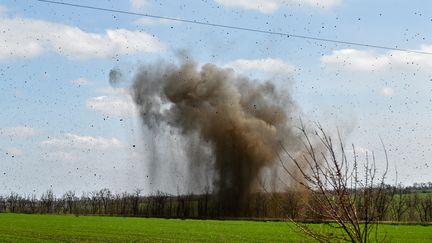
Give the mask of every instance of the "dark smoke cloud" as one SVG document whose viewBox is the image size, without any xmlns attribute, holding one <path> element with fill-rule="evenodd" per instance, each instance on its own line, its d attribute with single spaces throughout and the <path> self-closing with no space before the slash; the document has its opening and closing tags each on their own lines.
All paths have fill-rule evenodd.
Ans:
<svg viewBox="0 0 432 243">
<path fill-rule="evenodd" d="M 114 68 L 110 70 L 109 75 L 109 82 L 112 86 L 116 86 L 123 81 L 123 75 L 120 69 L 118 68 Z"/>
<path fill-rule="evenodd" d="M 300 139 L 295 131 L 292 117 L 298 117 L 297 108 L 287 90 L 279 91 L 272 82 L 252 80 L 246 77 L 236 74 L 233 69 L 222 68 L 212 64 L 206 64 L 201 67 L 191 60 L 184 60 L 180 65 L 169 64 L 162 62 L 141 67 L 135 77 L 132 89 L 133 98 L 139 109 L 143 123 L 154 133 L 169 129 L 176 131 L 186 143 L 184 147 L 187 156 L 190 163 L 188 169 L 191 176 L 199 177 L 194 170 L 200 167 L 212 167 L 207 172 L 212 181 L 212 186 L 222 205 L 225 215 L 234 216 L 242 211 L 249 197 L 253 193 L 260 190 L 260 181 L 263 169 L 268 168 L 276 168 L 277 155 L 280 151 L 280 142 L 289 145 L 300 144 Z"/>
</svg>

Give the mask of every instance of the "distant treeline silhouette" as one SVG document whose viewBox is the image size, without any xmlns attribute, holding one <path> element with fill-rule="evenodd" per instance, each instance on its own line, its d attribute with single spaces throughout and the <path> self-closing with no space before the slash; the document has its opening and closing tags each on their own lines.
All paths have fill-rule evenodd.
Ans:
<svg viewBox="0 0 432 243">
<path fill-rule="evenodd" d="M 143 196 L 140 190 L 130 193 L 113 194 L 108 188 L 84 194 L 78 197 L 74 191 L 69 191 L 60 197 L 55 196 L 52 190 L 48 190 L 39 197 L 32 195 L 23 196 L 15 193 L 5 196 L 0 196 L 0 212 L 23 213 L 54 214 L 98 215 L 146 217 L 175 218 L 230 218 L 235 217 L 261 219 L 281 219 L 288 218 L 298 220 L 324 221 L 329 219 L 321 217 L 319 205 L 313 203 L 313 198 L 304 191 L 290 191 L 282 193 L 255 193 L 250 196 L 247 207 L 241 212 L 234 214 L 226 214 L 223 210 L 223 202 L 218 201 L 218 197 L 209 192 L 198 195 L 191 194 L 187 195 L 170 195 L 159 191 L 151 195 Z M 416 222 L 432 222 L 432 183 L 421 183 L 409 187 L 395 186 L 388 186 L 386 190 L 389 200 L 378 200 L 388 206 L 376 205 L 375 210 L 383 209 L 381 221 Z"/>
</svg>

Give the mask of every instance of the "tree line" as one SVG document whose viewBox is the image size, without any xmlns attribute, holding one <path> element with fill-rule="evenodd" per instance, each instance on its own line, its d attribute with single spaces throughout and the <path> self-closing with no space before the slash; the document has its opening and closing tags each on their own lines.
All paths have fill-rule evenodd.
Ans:
<svg viewBox="0 0 432 243">
<path fill-rule="evenodd" d="M 209 192 L 198 195 L 194 194 L 182 195 L 172 195 L 158 191 L 150 195 L 142 195 L 140 189 L 133 192 L 113 193 L 108 189 L 86 193 L 79 196 L 73 191 L 68 191 L 61 196 L 54 195 L 53 191 L 49 190 L 38 197 L 34 195 L 20 195 L 16 193 L 0 196 L 0 212 L 23 213 L 54 214 L 96 215 L 174 218 L 219 218 L 234 217 L 264 219 L 279 219 L 288 218 L 296 220 L 325 221 L 331 219 L 320 213 L 323 211 L 321 203 L 306 190 L 290 190 L 286 192 L 270 193 L 261 192 L 250 195 L 248 202 L 237 215 L 226 215 L 222 208 L 223 203 L 216 195 Z M 384 192 L 377 193 L 380 197 L 373 206 L 373 210 L 377 210 L 381 221 L 412 222 L 432 222 L 432 187 L 412 187 L 392 186 L 387 185 Z M 363 202 L 360 195 L 357 201 L 358 205 Z"/>
</svg>

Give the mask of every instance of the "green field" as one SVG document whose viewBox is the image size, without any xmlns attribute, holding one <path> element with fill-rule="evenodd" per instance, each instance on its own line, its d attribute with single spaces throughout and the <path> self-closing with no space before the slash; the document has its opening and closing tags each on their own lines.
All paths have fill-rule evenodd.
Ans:
<svg viewBox="0 0 432 243">
<path fill-rule="evenodd" d="M 12 242 L 65 241 L 81 241 L 93 242 L 97 241 L 108 242 L 186 242 L 287 242 L 306 242 L 311 241 L 298 234 L 296 228 L 291 223 L 281 222 L 266 222 L 231 220 L 233 221 L 157 219 L 90 216 L 33 215 L 15 214 L 0 214 L 0 241 Z M 391 242 L 432 242 L 432 226 L 408 225 L 383 225 L 379 227 L 382 232 L 386 231 Z M 318 224 L 313 227 L 322 227 Z"/>
</svg>

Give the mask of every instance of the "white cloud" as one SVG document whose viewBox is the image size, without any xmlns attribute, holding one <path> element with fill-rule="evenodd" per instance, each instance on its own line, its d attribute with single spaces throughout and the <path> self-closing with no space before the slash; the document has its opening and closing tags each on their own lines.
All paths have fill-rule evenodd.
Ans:
<svg viewBox="0 0 432 243">
<path fill-rule="evenodd" d="M 119 148 L 123 147 L 123 143 L 115 138 L 110 138 L 87 136 L 83 136 L 69 133 L 64 136 L 59 138 L 53 138 L 42 141 L 41 145 L 49 149 L 62 151 L 65 150 L 72 150 L 76 149 L 81 150 L 95 150 L 93 149 L 102 150 L 107 150 L 112 149 Z"/>
<path fill-rule="evenodd" d="M 138 11 L 143 10 L 148 3 L 147 4 L 147 0 L 130 0 L 131 9 L 135 11 Z"/>
<path fill-rule="evenodd" d="M 291 65 L 284 61 L 280 59 L 264 58 L 266 59 L 239 59 L 225 65 L 234 69 L 239 72 L 259 71 L 268 73 L 276 75 L 290 74 L 290 73 L 294 72 L 295 68 Z"/>
<path fill-rule="evenodd" d="M 100 88 L 96 89 L 96 92 L 104 94 L 115 95 L 125 95 L 129 94 L 129 90 L 128 88 L 112 87 L 102 87 L 104 88 Z"/>
<path fill-rule="evenodd" d="M 375 71 L 392 70 L 411 70 L 427 72 L 432 72 L 432 55 L 428 55 L 417 53 L 413 53 L 397 51 L 389 51 L 383 54 L 378 54 L 371 51 L 365 51 L 353 49 L 343 49 L 334 51 L 329 55 L 321 56 L 321 62 L 328 67 L 333 68 L 340 68 L 352 71 L 368 72 L 373 70 Z M 418 51 L 428 52 L 432 52 L 432 45 L 422 45 Z"/>
<path fill-rule="evenodd" d="M 325 64 L 329 64 L 330 65 L 343 67 L 347 69 L 354 70 L 365 71 L 369 71 L 372 69 L 380 69 L 385 66 L 388 61 L 389 61 L 387 57 L 380 57 L 376 56 L 372 53 L 367 51 L 363 51 L 352 49 L 344 49 L 340 50 L 333 51 L 332 55 L 326 55 L 321 57 L 321 62 Z"/>
<path fill-rule="evenodd" d="M 160 25 L 158 24 L 171 25 L 178 24 L 179 22 L 173 20 L 165 19 L 158 19 L 146 17 L 142 17 L 133 22 L 137 25 Z"/>
<path fill-rule="evenodd" d="M 395 91 L 390 87 L 384 87 L 382 90 L 382 95 L 387 96 L 385 97 L 390 97 L 395 95 Z"/>
<path fill-rule="evenodd" d="M 92 81 L 84 78 L 78 78 L 80 79 L 72 80 L 73 85 L 74 84 L 80 86 L 85 86 L 92 85 L 93 83 Z"/>
<path fill-rule="evenodd" d="M 76 162 L 80 161 L 86 163 L 90 161 L 93 163 L 98 163 L 107 159 L 115 157 L 118 154 L 126 147 L 125 143 L 116 138 L 88 136 L 68 133 L 61 136 L 44 140 L 40 142 L 39 148 L 45 159 L 52 161 L 63 161 L 72 160 Z"/>
<path fill-rule="evenodd" d="M 343 0 L 268 0 L 262 1 L 264 0 L 214 0 L 218 3 L 226 7 L 239 8 L 258 11 L 264 13 L 271 13 L 277 10 L 284 5 L 293 6 L 306 6 L 311 7 L 322 8 L 326 9 L 331 8 L 339 4 Z"/>
<path fill-rule="evenodd" d="M 22 126 L 20 126 L 18 127 L 0 128 L 0 136 L 6 136 L 11 138 L 24 137 L 31 137 L 40 134 L 40 131 L 34 128 Z"/>
<path fill-rule="evenodd" d="M 6 148 L 5 151 L 8 155 L 16 157 L 14 156 L 20 156 L 24 155 L 24 151 L 22 149 L 15 147 L 8 147 L 10 148 Z"/>
<path fill-rule="evenodd" d="M 355 154 L 357 157 L 364 158 L 367 154 L 368 156 L 372 155 L 373 151 L 368 148 L 356 145 L 355 146 Z M 354 155 L 354 151 L 351 147 L 346 149 L 346 154 L 348 158 L 348 159 L 352 159 L 352 158 Z"/>
<path fill-rule="evenodd" d="M 130 96 L 101 96 L 89 98 L 86 102 L 87 108 L 101 113 L 109 115 L 124 116 L 133 116 L 137 112 L 134 104 Z"/>
<path fill-rule="evenodd" d="M 103 33 L 99 33 L 85 32 L 77 27 L 68 25 L 39 20 L 23 18 L 0 18 L 0 32 L 5 33 L 0 36 L 0 59 L 15 58 L 30 58 L 38 56 L 48 52 L 54 52 L 72 59 L 102 58 L 117 55 L 124 55 L 136 53 L 148 53 L 161 51 L 165 48 L 156 37 L 144 32 L 125 30 L 127 29 L 108 29 Z"/>
<path fill-rule="evenodd" d="M 236 7 L 243 8 L 249 10 L 256 10 L 265 13 L 269 13 L 273 12 L 278 9 L 280 4 L 279 1 L 275 0 L 261 1 L 263 0 L 214 0 L 218 3 L 227 7 Z"/>
</svg>

